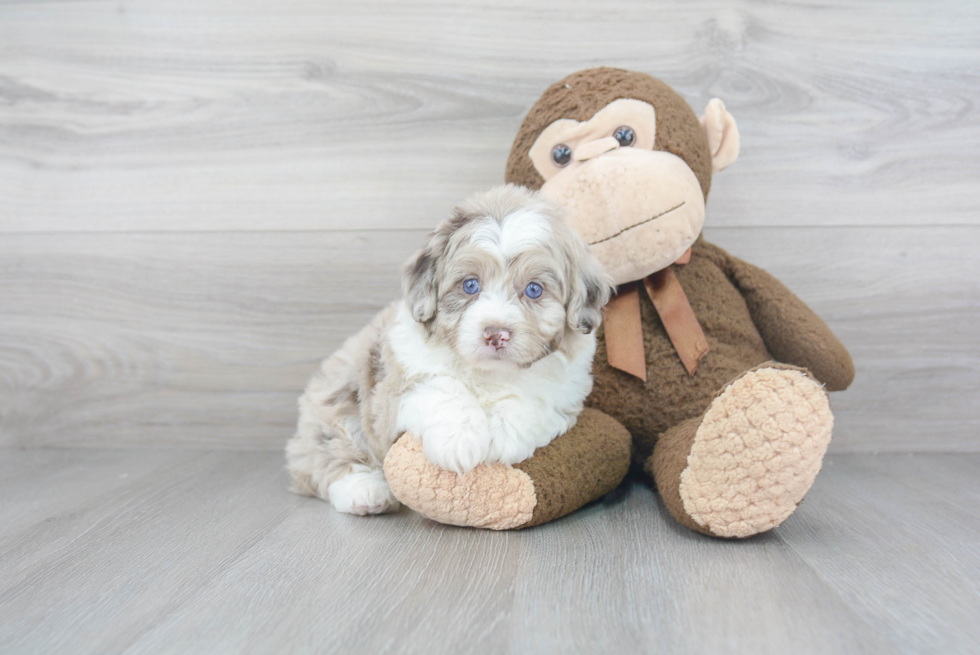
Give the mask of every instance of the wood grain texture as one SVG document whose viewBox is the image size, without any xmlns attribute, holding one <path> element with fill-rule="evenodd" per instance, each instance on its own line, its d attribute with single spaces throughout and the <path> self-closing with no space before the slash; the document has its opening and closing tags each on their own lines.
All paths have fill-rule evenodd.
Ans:
<svg viewBox="0 0 980 655">
<path fill-rule="evenodd" d="M 115 494 L 140 482 L 143 477 L 161 467 L 189 461 L 196 456 L 196 452 L 177 449 L 164 450 L 156 449 L 97 450 L 82 456 L 71 450 L 49 450 L 34 449 L 21 451 L 0 451 L 0 523 L 3 527 L 0 543 L 7 537 L 51 517 L 68 514 L 92 496 L 106 494 Z"/>
<path fill-rule="evenodd" d="M 739 119 L 744 151 L 739 162 L 714 180 L 706 236 L 775 273 L 825 316 L 856 356 L 859 376 L 852 391 L 835 396 L 837 451 L 980 451 L 980 341 L 973 327 L 980 311 L 976 249 L 980 245 L 978 75 L 980 4 L 966 2 L 783 3 L 709 0 L 667 3 L 429 2 L 282 0 L 178 2 L 54 0 L 47 2 L 0 2 L 0 445 L 183 445 L 222 448 L 279 448 L 292 429 L 295 399 L 314 366 L 398 293 L 398 266 L 463 195 L 500 182 L 509 145 L 526 110 L 549 83 L 576 69 L 606 63 L 655 73 L 671 83 L 697 108 L 719 95 Z"/>
<path fill-rule="evenodd" d="M 132 451 L 7 451 L 0 451 L 4 467 L 49 468 L 52 473 L 0 479 L 0 512 L 10 496 L 44 495 L 69 454 L 89 476 L 60 510 L 39 510 L 33 524 L 0 525 L 0 644 L 3 652 L 239 653 L 246 652 L 540 653 L 725 652 L 807 654 L 973 652 L 980 648 L 978 571 L 980 516 L 962 511 L 960 503 L 980 495 L 980 455 L 839 455 L 831 457 L 797 514 L 774 532 L 741 542 L 713 539 L 679 528 L 647 486 L 629 482 L 618 493 L 558 521 L 526 531 L 498 533 L 437 525 L 405 510 L 393 515 L 363 518 L 337 514 L 324 502 L 288 495 L 279 454 L 182 451 L 186 459 L 159 462 L 120 487 L 100 487 L 99 478 L 116 471 L 135 471 Z"/>
<path fill-rule="evenodd" d="M 198 453 L 193 459 L 165 464 L 130 485 L 91 495 L 71 509 L 29 528 L 3 535 L 0 574 L 6 582 L 0 596 L 4 619 L 0 631 L 0 648 L 5 652 L 48 652 L 66 648 L 71 651 L 120 652 L 139 634 L 196 592 L 212 576 L 254 545 L 255 541 L 303 501 L 285 492 L 281 463 L 269 453 Z M 43 474 L 30 483 L 37 486 L 48 482 Z"/>
<path fill-rule="evenodd" d="M 912 652 L 976 652 L 980 641 L 976 602 L 980 599 L 980 517 L 975 510 L 964 510 L 963 505 L 980 492 L 976 457 L 873 456 L 859 455 L 831 459 L 821 474 L 821 492 L 807 496 L 807 521 L 788 522 L 778 535 L 835 589 L 856 614 L 885 635 L 896 649 Z M 881 602 L 901 598 L 914 602 Z"/>
<path fill-rule="evenodd" d="M 980 651 L 980 455 L 833 455 L 797 514 L 774 533 L 739 543 L 704 538 L 676 526 L 650 489 L 637 483 L 562 520 L 524 532 L 498 534 L 434 525 L 409 512 L 367 519 L 336 514 L 324 503 L 287 494 L 281 447 L 295 425 L 295 400 L 314 366 L 399 292 L 399 264 L 460 198 L 501 181 L 508 148 L 525 112 L 548 84 L 581 67 L 613 65 L 649 72 L 674 85 L 698 111 L 715 95 L 725 100 L 742 132 L 742 158 L 713 182 L 706 238 L 771 271 L 823 315 L 856 357 L 858 378 L 850 391 L 832 396 L 837 421 L 832 451 L 980 451 L 980 220 L 976 182 L 980 177 L 980 3 L 963 1 L 779 2 L 708 0 L 661 2 L 434 1 L 190 0 L 0 1 L 0 445 L 45 449 L 0 451 L 0 651 L 6 653 L 445 652 L 576 653 L 685 652 L 904 653 Z"/>
<path fill-rule="evenodd" d="M 547 85 L 577 69 L 605 63 L 650 72 L 673 84 L 699 112 L 712 96 L 722 97 L 737 118 L 744 138 L 741 162 L 717 179 L 710 208 L 716 225 L 889 225 L 978 224 L 975 183 L 979 173 L 978 71 L 980 4 L 959 0 L 783 3 L 719 0 L 661 3 L 615 2 L 397 2 L 386 0 L 344 3 L 319 0 L 175 2 L 78 0 L 0 3 L 0 232 L 427 228 L 462 196 L 501 181 L 509 145 L 524 114 Z"/>
<path fill-rule="evenodd" d="M 424 239 L 423 231 L 291 233 L 6 235 L 0 247 L 0 444 L 23 446 L 188 445 L 229 448 L 280 448 L 295 426 L 296 399 L 316 365 L 398 294 L 400 264 Z M 838 423 L 832 448 L 838 451 L 900 450 L 923 451 L 980 450 L 980 417 L 975 409 L 980 392 L 980 350 L 975 327 L 980 319 L 980 268 L 974 255 L 980 227 L 937 228 L 709 228 L 706 237 L 774 273 L 822 315 L 855 355 L 859 375 L 851 390 L 832 396 Z"/>
</svg>

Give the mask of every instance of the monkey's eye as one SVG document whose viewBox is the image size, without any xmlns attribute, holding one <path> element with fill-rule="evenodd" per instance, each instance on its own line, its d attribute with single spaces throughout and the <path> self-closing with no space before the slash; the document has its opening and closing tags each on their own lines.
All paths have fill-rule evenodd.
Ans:
<svg viewBox="0 0 980 655">
<path fill-rule="evenodd" d="M 463 288 L 466 293 L 470 295 L 476 294 L 480 289 L 478 280 L 474 278 L 471 278 L 464 281 Z"/>
<path fill-rule="evenodd" d="M 635 141 L 635 134 L 633 129 L 624 125 L 616 129 L 613 134 L 613 137 L 617 140 L 621 147 L 627 147 L 632 145 Z"/>
<path fill-rule="evenodd" d="M 541 285 L 534 282 L 530 282 L 527 286 L 525 290 L 525 295 L 532 299 L 537 299 L 542 295 L 543 289 Z"/>
<path fill-rule="evenodd" d="M 551 156 L 554 163 L 559 167 L 564 167 L 571 161 L 572 151 L 570 147 L 564 144 L 558 144 L 552 149 Z"/>
</svg>

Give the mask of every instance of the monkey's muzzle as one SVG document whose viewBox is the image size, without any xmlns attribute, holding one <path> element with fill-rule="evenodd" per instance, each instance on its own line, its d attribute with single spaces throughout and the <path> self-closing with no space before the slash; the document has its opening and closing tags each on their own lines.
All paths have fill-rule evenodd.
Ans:
<svg viewBox="0 0 980 655">
<path fill-rule="evenodd" d="M 567 208 L 572 226 L 588 243 L 618 284 L 640 279 L 665 268 L 678 259 L 694 242 L 701 231 L 705 214 L 703 193 L 697 178 L 684 160 L 668 152 L 628 148 L 617 148 L 597 157 L 573 164 L 550 179 L 542 187 L 540 192 Z"/>
</svg>

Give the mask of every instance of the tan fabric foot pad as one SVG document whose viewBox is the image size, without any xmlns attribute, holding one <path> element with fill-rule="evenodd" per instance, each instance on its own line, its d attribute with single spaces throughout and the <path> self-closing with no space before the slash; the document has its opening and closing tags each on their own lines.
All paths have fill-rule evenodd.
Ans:
<svg viewBox="0 0 980 655">
<path fill-rule="evenodd" d="M 698 524 L 714 535 L 735 538 L 747 537 L 776 527 L 792 514 L 813 483 L 830 440 L 833 423 L 828 397 L 823 388 L 803 371 L 786 368 L 760 368 L 739 378 L 714 399 L 698 427 L 685 469 L 681 472 L 679 492 L 685 512 Z"/>
<path fill-rule="evenodd" d="M 396 498 L 409 507 L 431 519 L 446 524 L 503 530 L 515 528 L 530 521 L 537 501 L 533 483 L 528 475 L 522 471 L 499 464 L 480 465 L 464 476 L 437 467 L 423 456 L 421 442 L 406 433 L 394 445 L 385 459 L 384 468 L 386 478 Z"/>
<path fill-rule="evenodd" d="M 501 530 L 529 527 L 558 518 L 612 491 L 625 477 L 630 464 L 631 439 L 628 431 L 611 418 L 595 410 L 585 409 L 574 428 L 545 447 L 537 450 L 533 457 L 513 467 L 498 464 L 478 466 L 464 476 L 438 468 L 425 458 L 419 441 L 406 433 L 397 441 L 385 458 L 384 471 L 392 492 L 399 501 L 425 517 L 446 524 Z"/>
</svg>

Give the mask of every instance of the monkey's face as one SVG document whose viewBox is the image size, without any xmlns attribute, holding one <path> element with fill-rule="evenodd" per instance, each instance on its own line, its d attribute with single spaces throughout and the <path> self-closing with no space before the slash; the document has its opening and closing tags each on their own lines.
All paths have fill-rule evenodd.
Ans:
<svg viewBox="0 0 980 655">
<path fill-rule="evenodd" d="M 584 239 L 618 284 L 642 278 L 673 263 L 693 244 L 702 229 L 705 213 L 704 195 L 698 179 L 686 161 L 671 153 L 654 149 L 656 138 L 656 108 L 649 103 L 634 99 L 618 99 L 605 106 L 589 120 L 558 119 L 546 127 L 531 147 L 529 156 L 536 170 L 545 181 L 541 189 L 542 194 L 566 207 L 573 226 Z"/>
<path fill-rule="evenodd" d="M 704 202 L 710 187 L 712 174 L 732 163 L 738 157 L 739 139 L 736 124 L 719 99 L 712 99 L 700 120 L 688 103 L 665 83 L 646 74 L 610 68 L 597 68 L 576 72 L 550 86 L 527 114 L 512 146 L 505 180 L 537 190 L 566 208 L 574 226 L 618 284 L 642 278 L 668 266 L 682 256 L 698 237 L 704 222 Z"/>
</svg>

